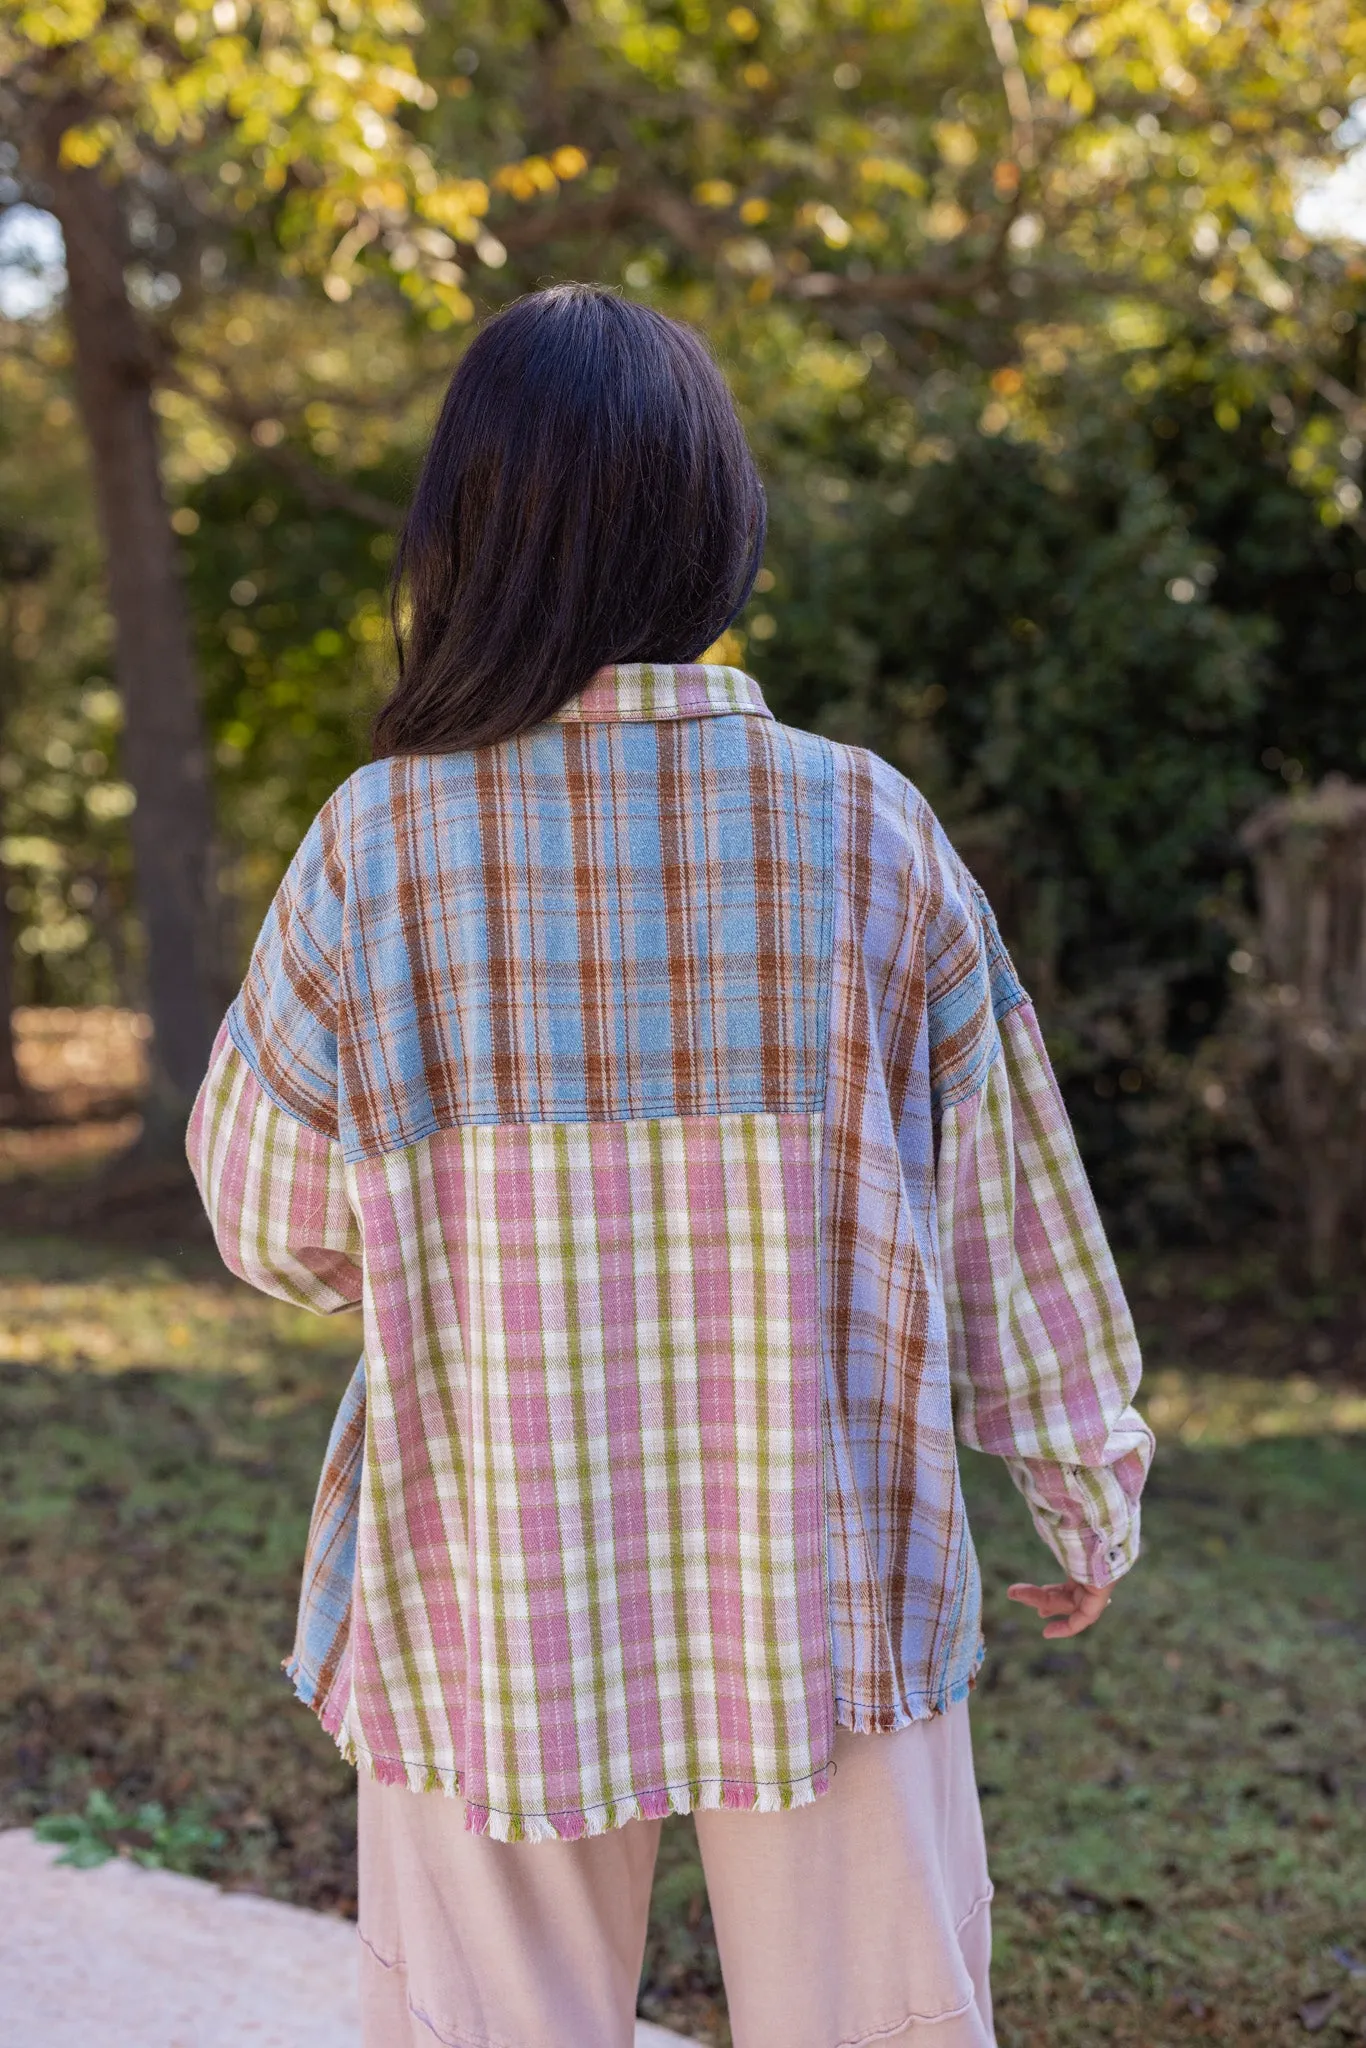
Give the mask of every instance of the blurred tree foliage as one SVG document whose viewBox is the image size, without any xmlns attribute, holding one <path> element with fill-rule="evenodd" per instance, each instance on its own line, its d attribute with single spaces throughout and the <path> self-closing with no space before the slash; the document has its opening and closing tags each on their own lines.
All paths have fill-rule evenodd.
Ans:
<svg viewBox="0 0 1366 2048">
<path fill-rule="evenodd" d="M 144 1145 L 179 1155 L 181 1128 L 212 1042 L 225 946 L 200 689 L 163 484 L 154 397 L 197 376 L 201 398 L 238 431 L 261 427 L 223 365 L 205 358 L 192 333 L 195 286 L 224 275 L 231 242 L 265 243 L 282 278 L 315 276 L 325 263 L 332 298 L 346 295 L 336 237 L 366 239 L 363 208 L 415 216 L 389 274 L 439 324 L 471 316 L 448 227 L 475 236 L 488 193 L 482 181 L 444 177 L 401 115 L 436 105 L 437 93 L 417 74 L 413 41 L 422 19 L 399 0 L 320 12 L 314 0 L 271 0 L 256 10 L 229 0 L 194 6 L 103 0 L 8 0 L 0 8 L 0 111 L 25 188 L 51 208 L 64 240 L 73 393 L 87 444 L 107 572 L 115 675 L 124 710 L 124 765 L 137 801 L 129 824 L 154 1039 Z"/>
<path fill-rule="evenodd" d="M 1240 874 L 1234 829 L 1269 789 L 1364 761 L 1361 303 L 1366 263 L 1353 243 L 1310 238 L 1304 197 L 1359 139 L 1353 106 L 1366 99 L 1366 8 L 1357 0 L 764 0 L 504 0 L 373 13 L 338 1 L 98 8 L 99 35 L 130 19 L 162 66 L 87 143 L 90 161 L 147 139 L 131 179 L 142 307 L 167 352 L 156 396 L 212 734 L 226 876 L 243 944 L 308 816 L 357 759 L 387 671 L 383 586 L 396 514 L 467 319 L 549 278 L 596 277 L 706 326 L 733 377 L 771 485 L 769 572 L 727 651 L 755 668 L 782 714 L 879 747 L 924 784 L 994 895 L 1042 1005 L 1108 1199 L 1138 1227 L 1228 1215 L 1236 1164 L 1197 1055 L 1222 1013 Z M 95 931 L 59 950 L 59 918 L 35 921 L 37 870 L 13 853 L 46 740 L 40 711 L 25 728 L 7 816 L 25 988 L 112 993 L 113 955 Z M 17 455 L 64 394 L 61 340 L 41 318 L 9 323 L 5 359 L 45 393 L 35 410 L 4 397 L 0 426 Z M 49 515 L 56 579 L 91 558 L 77 488 Z M 81 10 L 4 3 L 9 33 L 61 37 Z M 42 676 L 100 667 L 53 642 L 18 687 L 25 704 L 47 703 Z M 50 895 L 76 887 L 90 863 L 53 825 Z M 393 80 L 363 38 L 379 30 L 404 57 Z M 31 521 L 4 468 L 0 526 Z M 74 708 L 108 701 L 85 676 L 64 682 Z M 70 738 L 74 759 L 100 751 L 93 729 Z"/>
<path fill-rule="evenodd" d="M 108 682 L 108 624 L 101 596 L 99 555 L 72 406 L 61 390 L 60 358 L 42 344 L 32 354 L 0 353 L 0 790 L 3 794 L 0 867 L 18 993 L 23 1000 L 55 1003 L 127 998 L 137 989 L 137 931 L 131 903 L 127 826 L 133 795 L 117 773 L 121 707 Z"/>
</svg>

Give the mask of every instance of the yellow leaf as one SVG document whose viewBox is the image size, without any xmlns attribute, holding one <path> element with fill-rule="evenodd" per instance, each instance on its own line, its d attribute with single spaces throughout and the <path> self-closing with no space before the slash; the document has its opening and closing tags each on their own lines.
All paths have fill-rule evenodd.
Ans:
<svg viewBox="0 0 1366 2048">
<path fill-rule="evenodd" d="M 880 244 L 887 239 L 888 232 L 887 225 L 880 215 L 866 208 L 854 213 L 850 224 L 860 240 L 866 244 Z"/>
<path fill-rule="evenodd" d="M 955 167 L 966 167 L 974 162 L 978 154 L 978 143 L 972 129 L 963 122 L 944 121 L 935 124 L 933 132 L 936 146 L 943 161 Z"/>
<path fill-rule="evenodd" d="M 489 187 L 480 179 L 455 179 L 442 182 L 422 198 L 421 207 L 423 214 L 434 224 L 445 228 L 461 240 L 472 240 L 474 223 L 487 213 L 490 201 Z"/>
<path fill-rule="evenodd" d="M 104 13 L 103 0 L 66 0 L 66 4 L 60 4 L 60 0 L 48 0 L 48 4 L 25 7 L 19 12 L 18 25 L 19 33 L 33 43 L 48 48 L 84 40 L 93 34 Z"/>
<path fill-rule="evenodd" d="M 735 666 L 743 661 L 745 649 L 745 637 L 734 628 L 728 628 L 721 637 L 704 651 L 699 660 L 705 665 Z"/>
<path fill-rule="evenodd" d="M 921 197 L 925 190 L 925 181 L 922 175 L 907 164 L 897 159 L 871 156 L 862 160 L 859 166 L 860 175 L 866 183 L 885 186 L 902 192 L 911 197 Z"/>
<path fill-rule="evenodd" d="M 805 202 L 798 210 L 795 223 L 799 227 L 816 226 L 829 247 L 845 248 L 853 236 L 850 224 L 828 202 Z"/>
<path fill-rule="evenodd" d="M 953 201 L 939 201 L 929 209 L 924 220 L 924 231 L 931 240 L 945 242 L 955 239 L 968 226 L 968 217 L 963 208 Z"/>
<path fill-rule="evenodd" d="M 407 195 L 402 184 L 397 179 L 389 178 L 365 186 L 361 194 L 365 208 L 374 212 L 395 214 L 401 218 L 408 212 Z"/>
<path fill-rule="evenodd" d="M 436 283 L 431 288 L 443 307 L 457 323 L 465 324 L 474 318 L 474 305 L 468 294 L 457 286 L 445 283 Z"/>
<path fill-rule="evenodd" d="M 760 23 L 753 11 L 747 6 L 736 6 L 729 11 L 726 17 L 726 24 L 732 35 L 742 41 L 753 41 L 760 35 Z"/>
<path fill-rule="evenodd" d="M 495 188 L 508 192 L 513 197 L 522 202 L 535 197 L 538 192 L 552 192 L 558 189 L 558 179 L 549 161 L 543 157 L 533 156 L 503 166 L 495 173 L 493 181 Z"/>
<path fill-rule="evenodd" d="M 106 120 L 66 130 L 62 135 L 59 152 L 62 165 L 73 168 L 91 168 L 103 159 L 114 139 L 116 131 L 113 123 Z"/>
</svg>

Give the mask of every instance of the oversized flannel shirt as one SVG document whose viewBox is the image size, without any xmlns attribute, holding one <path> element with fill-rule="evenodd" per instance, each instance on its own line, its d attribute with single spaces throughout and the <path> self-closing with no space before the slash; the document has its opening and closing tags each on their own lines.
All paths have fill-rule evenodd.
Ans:
<svg viewBox="0 0 1366 2048">
<path fill-rule="evenodd" d="M 777 725 L 750 678 L 725 667 L 609 668 L 548 722 L 496 748 L 365 766 L 326 805 L 297 852 L 218 1041 L 191 1127 L 190 1152 L 227 1263 L 266 1291 L 322 1311 L 361 1308 L 365 1353 L 337 1418 L 313 1519 L 293 1674 L 348 1756 L 384 1781 L 462 1792 L 469 1826 L 507 1840 L 584 1836 L 640 1816 L 704 1807 L 787 1808 L 826 1789 L 835 1730 L 891 1731 L 964 1697 L 981 1658 L 979 1577 L 960 1489 L 954 1431 L 1007 1460 L 1058 1562 L 1075 1578 L 1106 1584 L 1133 1563 L 1151 1435 L 1130 1404 L 1140 1371 L 1133 1330 L 1037 1027 L 984 900 L 916 789 L 875 756 Z"/>
</svg>

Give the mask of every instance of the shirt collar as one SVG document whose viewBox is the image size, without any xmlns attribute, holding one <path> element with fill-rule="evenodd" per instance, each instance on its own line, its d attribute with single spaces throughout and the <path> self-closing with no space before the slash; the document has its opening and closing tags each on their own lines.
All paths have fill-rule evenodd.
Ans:
<svg viewBox="0 0 1366 2048">
<path fill-rule="evenodd" d="M 672 720 L 741 713 L 772 717 L 757 683 L 741 670 L 731 667 L 697 663 L 693 664 L 621 664 L 600 669 L 587 685 L 553 715 L 560 721 L 593 723 Z"/>
</svg>

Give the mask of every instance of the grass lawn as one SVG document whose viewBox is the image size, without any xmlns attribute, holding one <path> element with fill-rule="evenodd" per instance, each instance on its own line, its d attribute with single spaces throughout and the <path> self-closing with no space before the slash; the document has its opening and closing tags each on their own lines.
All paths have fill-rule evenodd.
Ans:
<svg viewBox="0 0 1366 2048">
<path fill-rule="evenodd" d="M 1097 1630 L 1073 1644 L 1045 1645 L 1002 1588 L 1047 1566 L 1004 1474 L 974 1457 L 967 1478 L 988 1593 L 988 1659 L 974 1709 L 978 1767 L 997 1888 L 997 1993 L 1001 2048 L 1166 2048 L 1166 2044 L 1366 2040 L 1366 1926 L 1366 1399 L 1343 1379 L 1325 1384 L 1262 1366 L 1248 1377 L 1190 1373 L 1159 1349 L 1147 1399 L 1163 1445 L 1150 1496 L 1147 1557 Z M 226 1280 L 203 1251 L 157 1258 L 139 1250 L 9 1237 L 0 1262 L 0 1822 L 77 1809 L 97 1786 L 129 1810 L 148 1798 L 222 1833 L 199 1867 L 218 1880 L 345 1912 L 354 1904 L 351 1776 L 277 1671 L 289 1642 L 303 1531 L 333 1406 L 353 1362 L 357 1325 L 295 1315 Z M 728 2037 L 690 1826 L 667 1827 L 642 2004 L 652 2017 L 722 2044 Z"/>
</svg>

